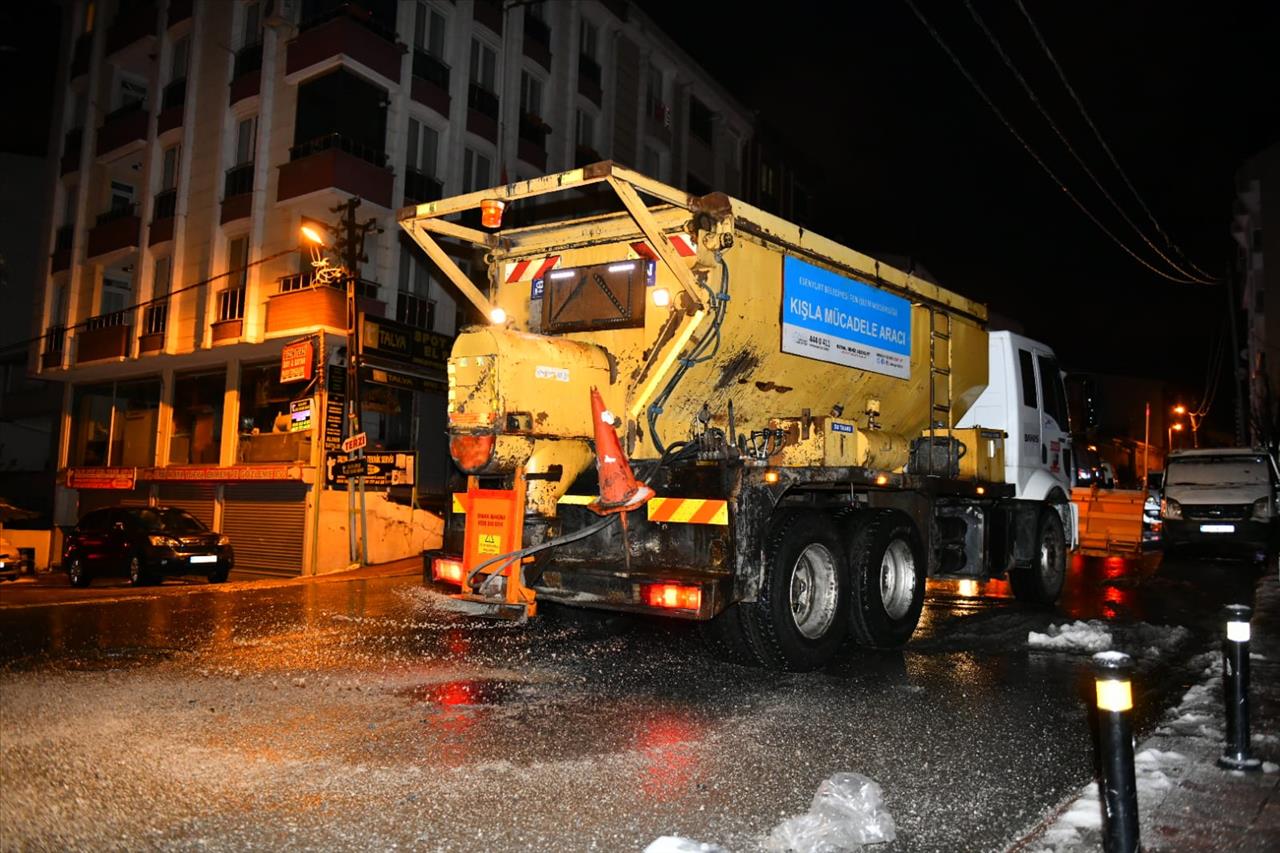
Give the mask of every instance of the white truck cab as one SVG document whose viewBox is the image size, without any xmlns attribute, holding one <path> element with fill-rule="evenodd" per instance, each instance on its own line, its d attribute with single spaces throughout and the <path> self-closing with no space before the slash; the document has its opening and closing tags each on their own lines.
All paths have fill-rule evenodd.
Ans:
<svg viewBox="0 0 1280 853">
<path fill-rule="evenodd" d="M 1067 399 L 1056 356 L 1047 345 L 1007 331 L 989 333 L 989 383 L 957 425 L 961 428 L 979 426 L 1004 430 L 1008 436 L 1005 451 L 1006 481 L 1015 485 L 1017 499 L 1046 500 L 1056 489 L 1064 502 L 1070 494 L 1073 459 L 1067 411 Z"/>
</svg>

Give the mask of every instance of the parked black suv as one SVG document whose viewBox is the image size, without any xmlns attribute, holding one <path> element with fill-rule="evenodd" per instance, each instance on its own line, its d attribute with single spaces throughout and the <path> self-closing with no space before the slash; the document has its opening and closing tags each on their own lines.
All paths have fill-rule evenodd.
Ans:
<svg viewBox="0 0 1280 853">
<path fill-rule="evenodd" d="M 166 507 L 116 507 L 89 512 L 66 538 L 62 560 L 73 586 L 86 587 L 94 576 L 126 575 L 134 586 L 159 582 L 163 575 L 203 574 L 212 584 L 225 581 L 233 565 L 234 554 L 228 537 L 211 531 L 201 522 L 182 509 Z"/>
</svg>

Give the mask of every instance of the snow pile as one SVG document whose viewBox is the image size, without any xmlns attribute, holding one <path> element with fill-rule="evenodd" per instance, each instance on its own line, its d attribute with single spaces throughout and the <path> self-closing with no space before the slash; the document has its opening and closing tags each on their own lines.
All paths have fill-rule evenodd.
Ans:
<svg viewBox="0 0 1280 853">
<path fill-rule="evenodd" d="M 1029 632 L 1027 641 L 1029 648 L 1044 650 L 1078 652 L 1091 654 L 1111 649 L 1113 640 L 1111 633 L 1104 622 L 1094 620 L 1069 623 L 1060 626 L 1050 625 L 1045 633 Z"/>
<path fill-rule="evenodd" d="M 646 847 L 642 853 L 726 853 L 725 849 L 716 845 L 702 843 L 679 836 L 661 836 Z"/>
<path fill-rule="evenodd" d="M 857 773 L 837 773 L 821 783 L 807 813 L 789 818 L 776 827 L 764 844 L 765 849 L 777 853 L 827 853 L 858 849 L 858 845 L 891 842 L 897 837 L 893 817 L 883 807 L 882 788 L 875 782 Z"/>
<path fill-rule="evenodd" d="M 1143 623 L 1139 623 L 1130 627 L 1133 633 L 1132 640 L 1124 644 L 1132 647 L 1136 656 L 1147 658 L 1157 658 L 1167 653 L 1175 651 L 1191 639 L 1191 633 L 1187 628 L 1179 626 L 1156 626 Z"/>
</svg>

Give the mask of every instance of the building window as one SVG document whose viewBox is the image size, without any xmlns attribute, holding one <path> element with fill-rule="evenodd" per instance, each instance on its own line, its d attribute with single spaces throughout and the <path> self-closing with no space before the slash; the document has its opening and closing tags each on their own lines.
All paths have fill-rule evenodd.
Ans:
<svg viewBox="0 0 1280 853">
<path fill-rule="evenodd" d="M 643 165 L 642 170 L 644 174 L 659 180 L 663 179 L 663 174 L 661 162 L 661 154 L 653 147 L 646 145 L 643 150 Z"/>
<path fill-rule="evenodd" d="M 262 41 L 261 30 L 261 11 L 258 2 L 249 2 L 244 7 L 243 25 L 241 29 L 241 39 L 240 48 L 256 45 Z"/>
<path fill-rule="evenodd" d="M 115 270 L 108 270 L 104 275 L 99 315 L 107 315 L 122 311 L 130 303 L 131 283 L 123 271 Z"/>
<path fill-rule="evenodd" d="M 419 1 L 416 6 L 414 33 L 414 47 L 418 50 L 428 53 L 440 60 L 445 60 L 444 49 L 446 38 L 446 20 L 444 16 L 426 3 Z"/>
<path fill-rule="evenodd" d="M 168 295 L 171 287 L 172 265 L 172 259 L 166 255 L 156 259 L 154 267 L 152 298 L 157 299 Z"/>
<path fill-rule="evenodd" d="M 153 466 L 159 412 L 160 380 L 145 380 L 76 387 L 74 394 L 71 421 L 71 441 L 69 464 L 75 466 Z"/>
<path fill-rule="evenodd" d="M 576 111 L 576 126 L 575 139 L 578 146 L 596 150 L 595 116 L 591 113 L 581 109 Z"/>
<path fill-rule="evenodd" d="M 172 411 L 172 436 L 170 441 L 169 464 L 217 464 L 220 460 L 221 435 L 226 378 L 225 372 L 179 375 L 175 378 Z"/>
<path fill-rule="evenodd" d="M 524 70 L 521 77 L 521 98 L 520 105 L 522 113 L 542 117 L 543 82 L 540 78 Z"/>
<path fill-rule="evenodd" d="M 397 321 L 419 328 L 430 330 L 434 328 L 435 303 L 431 298 L 431 281 L 430 268 L 421 251 L 402 240 L 400 247 L 399 288 L 397 299 L 396 317 Z"/>
<path fill-rule="evenodd" d="M 435 129 L 428 125 L 411 118 L 409 122 L 407 167 L 427 176 L 434 177 L 437 172 L 439 135 Z"/>
<path fill-rule="evenodd" d="M 463 188 L 464 193 L 489 188 L 490 182 L 491 160 L 467 147 L 464 151 Z"/>
<path fill-rule="evenodd" d="M 169 81 L 178 81 L 186 78 L 188 71 L 190 51 L 190 36 L 185 36 L 174 42 L 171 57 Z"/>
<path fill-rule="evenodd" d="M 472 38 L 470 77 L 472 83 L 489 92 L 496 92 L 496 64 L 497 60 L 496 51 L 485 42 L 477 38 Z"/>
<path fill-rule="evenodd" d="M 310 456 L 311 432 L 290 432 L 290 404 L 299 389 L 294 385 L 284 385 L 279 382 L 280 363 L 278 358 L 273 362 L 255 366 L 244 366 L 241 370 L 238 461 L 244 462 L 306 461 Z"/>
<path fill-rule="evenodd" d="M 160 191 L 175 189 L 177 180 L 181 149 L 180 145 L 174 145 L 164 150 L 163 154 Z"/>
<path fill-rule="evenodd" d="M 229 273 L 227 278 L 228 288 L 244 288 L 247 283 L 247 272 L 249 241 L 247 234 L 229 239 L 228 246 L 228 269 Z"/>
<path fill-rule="evenodd" d="M 257 134 L 257 116 L 251 116 L 240 121 L 237 126 L 236 137 L 235 160 L 232 165 L 236 166 L 254 163 L 255 157 Z"/>
<path fill-rule="evenodd" d="M 145 79 L 127 74 L 123 72 L 119 72 L 116 89 L 116 111 L 122 111 L 132 109 L 145 109 L 147 100 L 148 91 Z"/>
<path fill-rule="evenodd" d="M 413 409 L 414 393 L 410 390 L 370 383 L 361 386 L 361 425 L 368 437 L 370 447 L 379 450 L 416 450 L 413 435 Z"/>
<path fill-rule="evenodd" d="M 386 109 L 389 102 L 386 91 L 343 69 L 306 82 L 299 86 L 293 147 L 290 151 L 290 160 L 297 160 L 335 147 L 379 167 L 386 167 Z"/>
<path fill-rule="evenodd" d="M 595 24 L 584 17 L 580 21 L 580 38 L 579 51 L 580 55 L 594 61 L 597 55 L 598 29 Z"/>
<path fill-rule="evenodd" d="M 695 97 L 690 97 L 689 102 L 689 131 L 691 136 L 703 142 L 708 146 L 712 146 L 713 138 L 713 115 L 711 111 L 705 104 Z"/>
<path fill-rule="evenodd" d="M 655 66 L 650 66 L 647 71 L 646 82 L 646 110 L 647 114 L 665 126 L 670 126 L 668 108 L 664 96 L 664 79 L 661 69 Z"/>
</svg>

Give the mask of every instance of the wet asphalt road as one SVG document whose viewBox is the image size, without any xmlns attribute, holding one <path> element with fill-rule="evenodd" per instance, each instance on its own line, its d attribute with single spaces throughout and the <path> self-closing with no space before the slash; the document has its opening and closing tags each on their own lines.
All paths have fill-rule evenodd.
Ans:
<svg viewBox="0 0 1280 853">
<path fill-rule="evenodd" d="M 1076 559 L 1069 594 L 1055 610 L 1031 610 L 1011 601 L 1003 584 L 932 584 L 921 627 L 905 652 L 872 654 L 853 650 L 830 672 L 800 675 L 763 672 L 710 660 L 687 624 L 625 618 L 542 618 L 528 626 L 484 622 L 437 609 L 438 597 L 412 576 L 259 588 L 251 584 L 203 587 L 46 606 L 0 608 L 0 849 L 256 849 L 639 850 L 659 835 L 677 834 L 737 850 L 756 850 L 779 820 L 805 810 L 819 782 L 836 771 L 857 771 L 881 783 L 899 838 L 879 850 L 1003 851 L 1093 776 L 1088 710 L 1092 685 L 1083 654 L 1028 651 L 1026 632 L 1076 619 L 1109 619 L 1118 647 L 1143 656 L 1135 683 L 1140 726 L 1149 729 L 1199 675 L 1224 601 L 1249 601 L 1257 572 L 1244 565 L 1186 560 L 1157 567 L 1154 556 L 1144 561 Z M 1143 624 L 1191 627 L 1191 640 L 1156 657 Z"/>
</svg>

